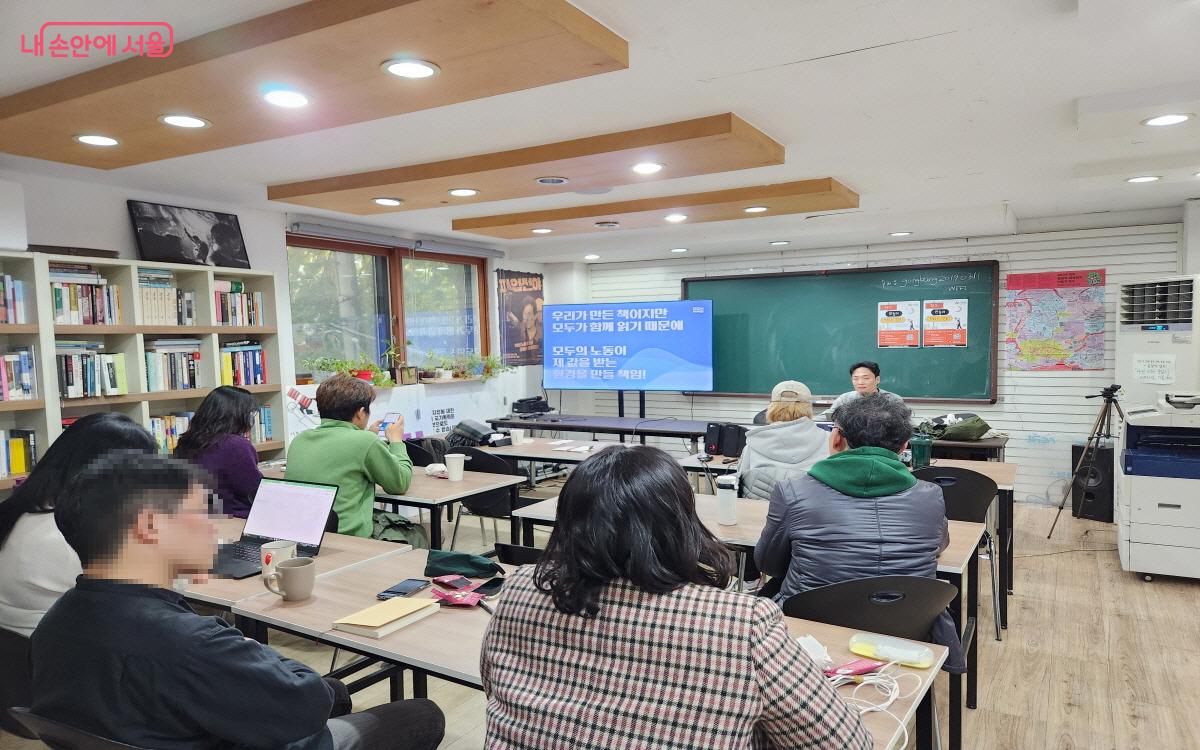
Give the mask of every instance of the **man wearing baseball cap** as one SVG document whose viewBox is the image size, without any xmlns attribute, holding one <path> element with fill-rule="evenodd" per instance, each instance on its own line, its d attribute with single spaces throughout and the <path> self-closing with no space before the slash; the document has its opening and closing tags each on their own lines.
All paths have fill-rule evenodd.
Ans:
<svg viewBox="0 0 1200 750">
<path fill-rule="evenodd" d="M 767 424 L 750 430 L 739 464 L 740 484 L 743 496 L 765 500 L 769 499 L 776 483 L 784 479 L 803 476 L 811 466 L 828 455 L 828 435 L 814 423 L 810 389 L 801 382 L 791 380 L 778 383 L 772 390 L 771 401 L 766 414 Z"/>
</svg>

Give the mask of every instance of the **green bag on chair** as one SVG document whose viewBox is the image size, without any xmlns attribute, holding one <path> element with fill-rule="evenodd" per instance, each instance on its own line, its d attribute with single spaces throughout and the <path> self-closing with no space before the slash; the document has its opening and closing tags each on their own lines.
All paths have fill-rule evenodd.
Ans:
<svg viewBox="0 0 1200 750">
<path fill-rule="evenodd" d="M 428 549 L 430 545 L 428 532 L 422 525 L 416 524 L 396 513 L 378 509 L 374 509 L 373 514 L 374 527 L 372 537 L 379 540 L 408 544 L 414 548 Z"/>
</svg>

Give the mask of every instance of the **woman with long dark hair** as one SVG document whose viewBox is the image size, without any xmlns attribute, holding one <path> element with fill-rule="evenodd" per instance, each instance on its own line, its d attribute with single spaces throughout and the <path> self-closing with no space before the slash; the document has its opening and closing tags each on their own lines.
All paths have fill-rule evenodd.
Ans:
<svg viewBox="0 0 1200 750">
<path fill-rule="evenodd" d="M 153 453 L 156 449 L 155 441 L 144 428 L 123 414 L 101 413 L 82 417 L 64 431 L 52 444 L 27 478 L 0 507 L 0 626 L 28 637 L 50 606 L 66 591 L 74 586 L 76 577 L 82 572 L 79 558 L 63 537 L 54 521 L 55 502 L 71 480 L 96 458 L 111 450 L 126 449 Z"/>
<path fill-rule="evenodd" d="M 841 700 L 786 629 L 779 607 L 770 600 L 726 591 L 734 570 L 729 554 L 697 518 L 691 485 L 678 463 L 662 450 L 643 446 L 613 446 L 585 460 L 570 476 L 559 495 L 556 525 L 541 561 L 510 575 L 484 640 L 480 667 L 487 700 L 487 747 L 491 750 L 598 750 L 602 748 L 666 746 L 729 750 L 757 747 L 805 747 L 870 748 L 873 743 L 856 713 Z"/>
<path fill-rule="evenodd" d="M 174 452 L 175 457 L 189 460 L 205 468 L 212 476 L 225 513 L 240 518 L 247 517 L 262 478 L 258 465 L 258 453 L 248 438 L 258 406 L 253 396 L 244 389 L 233 386 L 221 386 L 214 389 L 202 402 L 192 418 L 188 430 L 180 437 Z"/>
</svg>

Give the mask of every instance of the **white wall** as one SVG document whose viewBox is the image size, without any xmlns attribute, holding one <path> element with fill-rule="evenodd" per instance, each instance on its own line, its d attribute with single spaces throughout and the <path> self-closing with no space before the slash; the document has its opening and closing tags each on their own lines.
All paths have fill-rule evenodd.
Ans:
<svg viewBox="0 0 1200 750">
<path fill-rule="evenodd" d="M 1120 284 L 1139 279 L 1179 273 L 1182 225 L 1174 224 L 1039 233 L 918 243 L 903 243 L 721 257 L 591 265 L 588 299 L 595 301 L 678 299 L 681 278 L 694 276 L 791 271 L 997 259 L 1000 263 L 1002 289 L 1006 273 L 1064 269 L 1107 268 L 1106 370 L 1094 372 L 1007 372 L 1002 337 L 1006 328 L 1002 311 L 998 386 L 999 402 L 992 406 L 963 405 L 1011 436 L 1005 455 L 1018 464 L 1017 499 L 1044 503 L 1047 491 L 1056 504 L 1070 470 L 1070 443 L 1085 438 L 1099 409 L 1097 401 L 1083 398 L 1114 382 L 1115 306 Z M 647 394 L 647 415 L 748 422 L 765 404 L 757 400 L 698 396 L 691 399 L 677 393 Z M 616 393 L 568 393 L 563 403 L 564 412 L 616 414 Z M 916 414 L 929 416 L 951 410 L 953 406 L 915 405 Z M 660 447 L 682 454 L 683 441 L 663 441 Z"/>
<path fill-rule="evenodd" d="M 285 212 L 267 211 L 177 195 L 133 190 L 121 187 L 0 170 L 0 247 L 18 246 L 23 250 L 26 230 L 29 243 L 36 244 L 83 247 L 117 251 L 122 258 L 137 259 L 136 244 L 126 205 L 127 198 L 214 210 L 238 214 L 252 268 L 275 273 L 280 352 L 286 352 L 278 368 L 283 384 L 295 383 L 286 243 Z M 448 393 L 453 393 L 461 415 L 478 420 L 505 414 L 512 399 L 541 393 L 541 367 L 524 367 L 485 383 L 438 386 L 405 386 L 402 402 L 419 404 L 424 398 L 444 402 Z M 495 311 L 495 268 L 541 272 L 543 264 L 500 261 L 489 263 L 488 277 L 492 351 L 498 351 L 499 343 Z"/>
</svg>

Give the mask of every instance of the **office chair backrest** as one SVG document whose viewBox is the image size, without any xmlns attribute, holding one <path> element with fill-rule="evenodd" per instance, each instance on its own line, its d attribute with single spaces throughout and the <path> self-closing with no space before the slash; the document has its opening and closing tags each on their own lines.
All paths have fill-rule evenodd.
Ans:
<svg viewBox="0 0 1200 750">
<path fill-rule="evenodd" d="M 527 565 L 536 564 L 540 559 L 544 550 L 537 548 L 497 542 L 495 548 L 498 562 L 508 565 Z"/>
<path fill-rule="evenodd" d="M 986 522 L 988 510 L 997 493 L 997 483 L 987 476 L 971 470 L 955 467 L 939 467 L 935 465 L 913 471 L 915 478 L 936 484 L 941 487 L 945 501 L 946 517 L 951 520 L 979 523 Z"/>
<path fill-rule="evenodd" d="M 934 622 L 956 595 L 956 588 L 945 581 L 919 576 L 881 576 L 841 582 L 817 588 L 792 596 L 783 605 L 784 615 L 908 639 L 927 641 Z"/>
<path fill-rule="evenodd" d="M 54 750 L 141 750 L 140 748 L 100 737 L 79 729 L 34 714 L 27 708 L 9 708 L 10 714 L 45 744 Z"/>
<path fill-rule="evenodd" d="M 28 638 L 0 627 L 0 664 L 4 665 L 0 670 L 0 729 L 27 739 L 37 739 L 35 735 L 30 732 L 4 709 L 11 706 L 26 706 L 31 702 L 31 675 L 30 660 L 31 644 Z"/>
<path fill-rule="evenodd" d="M 765 409 L 756 414 L 753 419 L 753 425 L 767 425 L 767 410 Z"/>
<path fill-rule="evenodd" d="M 514 475 L 518 473 L 514 466 L 505 459 L 485 452 L 477 448 L 461 446 L 448 449 L 447 454 L 462 454 L 468 457 L 465 467 L 468 472 L 481 472 L 505 475 Z M 503 488 L 478 495 L 463 498 L 461 502 L 472 514 L 495 518 L 508 518 L 510 507 L 510 488 Z"/>
<path fill-rule="evenodd" d="M 433 455 L 424 447 L 416 441 L 412 440 L 405 440 L 404 442 L 409 457 L 415 467 L 422 467 L 427 466 L 432 463 L 437 463 Z"/>
<path fill-rule="evenodd" d="M 339 518 L 336 512 L 331 509 L 328 515 L 326 524 L 324 528 L 324 532 L 331 533 L 337 533 L 339 526 Z"/>
</svg>

